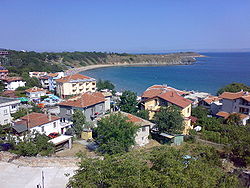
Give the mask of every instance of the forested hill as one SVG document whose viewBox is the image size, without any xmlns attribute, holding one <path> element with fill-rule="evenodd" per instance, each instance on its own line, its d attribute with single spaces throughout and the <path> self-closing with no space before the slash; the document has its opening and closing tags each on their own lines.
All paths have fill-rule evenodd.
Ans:
<svg viewBox="0 0 250 188">
<path fill-rule="evenodd" d="M 0 61 L 3 67 L 4 66 L 11 71 L 10 72 L 20 75 L 24 72 L 35 71 L 44 71 L 53 72 L 65 70 L 71 68 L 97 64 L 122 64 L 124 63 L 133 64 L 137 63 L 142 64 L 188 64 L 193 62 L 196 60 L 192 57 L 196 57 L 201 56 L 197 53 L 189 52 L 175 53 L 163 55 L 149 55 L 145 54 L 137 55 L 122 53 L 114 53 L 92 52 L 69 52 L 53 53 L 45 52 L 41 53 L 33 52 L 27 52 L 8 50 L 9 55 L 5 56 L 0 56 Z"/>
</svg>

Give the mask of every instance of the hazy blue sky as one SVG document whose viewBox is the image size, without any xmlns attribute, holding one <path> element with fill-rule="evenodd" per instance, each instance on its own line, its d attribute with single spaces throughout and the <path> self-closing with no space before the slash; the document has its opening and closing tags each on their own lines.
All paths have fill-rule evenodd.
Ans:
<svg viewBox="0 0 250 188">
<path fill-rule="evenodd" d="M 0 13 L 1 17 L 0 30 L 0 47 L 4 48 L 21 50 L 50 51 L 107 51 L 130 52 L 159 52 L 172 50 L 209 49 L 211 50 L 216 49 L 220 50 L 250 48 L 250 0 L 0 0 Z"/>
</svg>

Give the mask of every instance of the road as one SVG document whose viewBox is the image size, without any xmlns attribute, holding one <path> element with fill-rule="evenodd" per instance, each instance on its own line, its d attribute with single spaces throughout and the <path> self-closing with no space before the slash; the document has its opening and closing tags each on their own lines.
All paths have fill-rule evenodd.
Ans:
<svg viewBox="0 0 250 188">
<path fill-rule="evenodd" d="M 38 184 L 42 185 L 42 170 L 44 173 L 44 188 L 62 188 L 66 187 L 66 185 L 70 176 L 72 176 L 74 171 L 77 167 L 62 167 L 58 166 L 52 167 L 28 167 L 18 166 L 14 164 L 4 162 L 0 162 L 0 187 L 3 188 L 36 188 Z M 69 178 L 65 176 L 65 174 L 69 174 Z"/>
</svg>

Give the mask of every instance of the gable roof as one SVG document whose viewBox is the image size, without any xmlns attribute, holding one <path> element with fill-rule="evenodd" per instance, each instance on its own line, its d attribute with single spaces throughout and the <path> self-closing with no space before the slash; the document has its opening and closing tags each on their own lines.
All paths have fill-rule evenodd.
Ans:
<svg viewBox="0 0 250 188">
<path fill-rule="evenodd" d="M 158 95 L 158 97 L 163 99 L 182 108 L 184 108 L 190 105 L 191 103 L 192 105 L 192 101 L 181 96 L 176 93 L 178 92 L 173 91 L 169 91 L 171 92 L 163 93 L 160 95 Z"/>
<path fill-rule="evenodd" d="M 46 124 L 50 122 L 56 121 L 57 120 L 61 118 L 57 116 L 53 116 L 46 114 L 40 113 L 36 113 L 34 112 L 32 113 L 27 115 L 20 118 L 22 121 L 22 125 L 24 120 L 25 121 L 26 121 L 28 125 L 29 128 L 31 128 L 42 125 Z M 16 122 L 16 124 L 19 124 L 19 122 Z M 20 123 L 21 125 L 21 122 Z"/>
<path fill-rule="evenodd" d="M 24 79 L 21 77 L 7 77 L 3 79 L 4 81 L 9 82 L 17 81 L 21 81 Z"/>
<path fill-rule="evenodd" d="M 204 101 L 209 104 L 210 104 L 217 101 L 221 100 L 221 98 L 216 96 L 209 96 L 206 98 L 202 100 Z"/>
<path fill-rule="evenodd" d="M 250 102 L 250 94 L 246 96 L 245 96 L 240 97 L 247 101 Z"/>
<path fill-rule="evenodd" d="M 41 91 L 45 92 L 47 91 L 42 88 L 34 87 L 32 88 L 26 89 L 25 91 L 29 93 L 38 92 L 43 92 Z"/>
<path fill-rule="evenodd" d="M 248 116 L 248 115 L 240 113 L 231 113 L 230 115 L 230 113 L 222 111 L 218 112 L 216 115 L 225 118 L 223 119 L 227 119 L 231 114 L 236 114 L 239 115 L 240 119 L 242 120 L 250 116 Z"/>
<path fill-rule="evenodd" d="M 223 92 L 219 97 L 224 99 L 228 99 L 232 100 L 237 99 L 243 96 L 244 96 L 245 91 L 244 93 L 244 91 L 241 91 L 236 93 L 228 92 Z"/>
<path fill-rule="evenodd" d="M 165 85 L 154 85 L 148 88 L 147 89 L 142 95 L 142 98 L 151 98 L 166 92 L 173 91 L 177 92 L 179 95 L 183 95 L 188 93 L 187 92 L 176 89 Z"/>
<path fill-rule="evenodd" d="M 56 82 L 62 83 L 71 82 L 84 82 L 91 81 L 95 81 L 95 79 L 90 77 L 79 74 L 73 74 L 75 75 L 70 75 L 65 77 L 59 78 L 61 79 L 56 79 Z"/>
<path fill-rule="evenodd" d="M 59 103 L 59 105 L 63 106 L 67 106 L 78 107 L 82 108 L 90 106 L 103 102 L 105 102 L 105 98 L 103 94 L 100 92 L 96 92 L 92 93 L 88 92 L 86 93 L 82 93 L 81 95 L 73 97 L 63 102 Z"/>
</svg>

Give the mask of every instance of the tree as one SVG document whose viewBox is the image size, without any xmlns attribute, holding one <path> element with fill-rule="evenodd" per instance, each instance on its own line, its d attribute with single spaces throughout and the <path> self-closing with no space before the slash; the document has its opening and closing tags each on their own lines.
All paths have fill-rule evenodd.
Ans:
<svg viewBox="0 0 250 188">
<path fill-rule="evenodd" d="M 104 160 L 89 158 L 82 158 L 79 168 L 69 182 L 69 186 L 73 188 L 84 187 L 146 187 L 182 187 L 186 188 L 191 187 L 197 188 L 202 187 L 206 188 L 215 187 L 230 187 L 235 188 L 239 186 L 238 181 L 236 177 L 228 174 L 221 169 L 221 163 L 216 152 L 213 148 L 204 146 L 192 146 L 186 145 L 186 147 L 179 148 L 174 148 L 166 146 L 161 146 L 148 150 L 129 152 L 122 155 L 115 155 L 105 156 Z M 186 154 L 190 156 L 190 159 L 185 159 Z"/>
<path fill-rule="evenodd" d="M 226 123 L 232 125 L 241 125 L 242 124 L 241 119 L 239 114 L 235 113 L 234 114 L 230 114 L 228 118 L 226 119 Z"/>
<path fill-rule="evenodd" d="M 119 106 L 122 112 L 123 111 L 128 113 L 132 113 L 133 114 L 137 112 L 137 97 L 136 93 L 127 90 L 123 92 L 121 98 L 120 96 L 120 101 Z"/>
<path fill-rule="evenodd" d="M 209 113 L 207 109 L 201 106 L 196 106 L 198 107 L 192 108 L 192 116 L 199 118 L 198 119 L 202 118 L 207 117 L 207 116 Z"/>
<path fill-rule="evenodd" d="M 184 119 L 178 107 L 174 106 L 170 106 L 168 107 L 159 109 L 161 110 L 155 114 L 155 121 L 158 128 L 160 132 L 167 132 L 175 134 L 177 133 L 181 133 L 184 127 L 183 123 Z"/>
<path fill-rule="evenodd" d="M 32 134 L 28 133 L 28 134 L 24 136 L 22 140 L 20 140 L 15 144 L 14 145 L 14 149 L 10 151 L 12 152 L 19 155 L 24 156 L 35 156 L 38 154 L 42 155 L 43 156 L 48 156 L 54 153 L 55 149 L 53 144 L 49 142 L 48 143 L 49 139 L 46 135 L 43 134 L 35 133 Z"/>
<path fill-rule="evenodd" d="M 224 92 L 234 92 L 232 93 L 240 92 L 242 90 L 246 91 L 250 91 L 250 87 L 242 83 L 232 83 L 228 85 L 227 85 L 222 88 L 218 90 L 217 94 L 219 95 L 223 93 Z"/>
<path fill-rule="evenodd" d="M 135 115 L 142 118 L 146 120 L 149 120 L 149 111 L 147 110 L 141 110 L 137 112 L 136 113 Z"/>
<path fill-rule="evenodd" d="M 102 79 L 98 80 L 97 85 L 97 90 L 99 91 L 104 89 L 113 90 L 115 89 L 115 87 L 113 83 L 112 83 L 108 80 L 100 80 Z"/>
<path fill-rule="evenodd" d="M 74 110 L 73 119 L 73 129 L 78 138 L 81 136 L 81 132 L 82 132 L 84 128 L 85 120 L 86 119 L 82 111 L 80 110 Z"/>
<path fill-rule="evenodd" d="M 135 136 L 138 129 L 139 128 L 132 123 L 132 122 L 128 121 L 128 118 L 119 113 L 116 114 L 111 114 L 110 116 L 103 118 L 98 122 L 98 126 L 95 130 L 96 134 L 97 135 L 96 140 L 99 145 L 98 150 L 102 153 L 113 154 L 125 152 L 129 151 L 130 147 L 135 144 Z"/>
<path fill-rule="evenodd" d="M 24 116 L 28 114 L 29 110 L 25 108 L 20 108 L 17 112 L 12 114 L 13 118 L 15 119 L 13 120 L 19 119 L 19 118 Z"/>
</svg>

